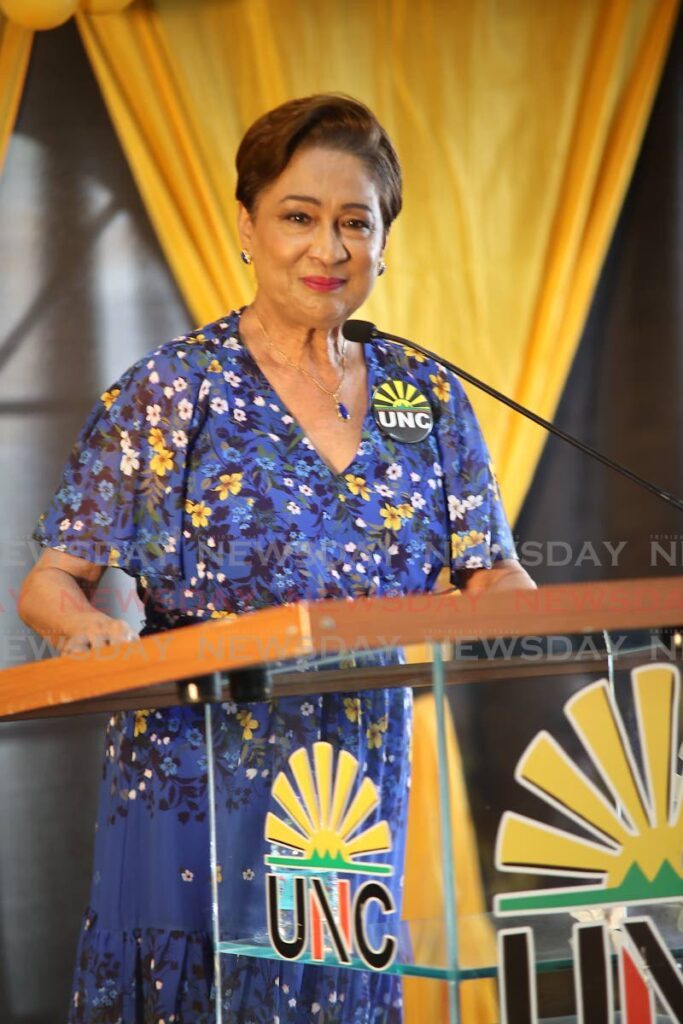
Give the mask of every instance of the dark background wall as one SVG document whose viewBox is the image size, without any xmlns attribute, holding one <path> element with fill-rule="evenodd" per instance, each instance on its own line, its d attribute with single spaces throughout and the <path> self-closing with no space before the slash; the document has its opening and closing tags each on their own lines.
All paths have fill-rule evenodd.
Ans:
<svg viewBox="0 0 683 1024">
<path fill-rule="evenodd" d="M 5 513 L 0 524 L 2 567 L 0 665 L 7 667 L 46 654 L 37 639 L 19 622 L 14 609 L 16 589 L 37 553 L 26 540 L 36 518 L 55 488 L 65 456 L 91 404 L 116 376 L 140 355 L 191 324 L 162 256 L 72 24 L 37 36 L 19 119 L 0 185 L 0 467 Z M 681 387 L 683 212 L 683 47 L 678 31 L 635 174 L 557 418 L 560 425 L 678 493 L 683 492 L 683 447 Z M 102 722 L 83 719 L 0 725 L 0 1019 L 11 1024 L 55 1024 L 65 1018 L 76 938 L 88 889 Z M 516 530 L 531 571 L 540 582 L 680 572 L 683 549 L 674 567 L 651 563 L 650 538 L 660 534 L 683 537 L 681 516 L 552 439 L 548 444 Z M 522 700 L 512 689 L 492 686 L 473 692 L 461 687 L 452 697 L 478 822 L 491 834 L 500 809 L 491 764 L 507 777 L 523 746 L 544 720 L 549 699 L 542 686 Z M 616 566 L 575 563 L 586 540 L 599 552 L 604 541 L 628 542 Z M 131 586 L 124 574 L 108 573 L 105 579 L 111 607 L 124 608 Z M 558 691 L 552 698 L 556 710 L 563 698 Z M 544 563 L 531 565 L 540 549 Z"/>
</svg>

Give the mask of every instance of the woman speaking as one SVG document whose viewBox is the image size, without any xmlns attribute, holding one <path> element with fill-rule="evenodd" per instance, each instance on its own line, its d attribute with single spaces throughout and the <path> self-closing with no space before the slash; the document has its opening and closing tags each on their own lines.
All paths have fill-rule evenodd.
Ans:
<svg viewBox="0 0 683 1024">
<path fill-rule="evenodd" d="M 21 589 L 20 612 L 24 621 L 67 653 L 133 638 L 128 624 L 99 612 L 88 600 L 109 565 L 134 576 L 146 611 L 145 633 L 301 600 L 428 593 L 444 567 L 457 587 L 531 586 L 518 564 L 483 439 L 461 385 L 444 367 L 388 341 L 366 347 L 346 341 L 341 329 L 385 271 L 384 254 L 390 228 L 401 207 L 401 172 L 395 151 L 383 128 L 365 105 L 344 96 L 318 95 L 285 103 L 251 125 L 237 152 L 237 196 L 243 261 L 253 265 L 257 287 L 251 305 L 157 348 L 123 373 L 94 406 L 67 461 L 60 486 L 33 534 L 45 548 Z M 205 755 L 201 709 L 186 707 L 115 714 L 108 724 L 90 904 L 83 919 L 69 1017 L 70 1024 L 200 1024 L 214 1019 Z M 396 689 L 220 706 L 216 738 L 219 827 L 230 837 L 231 871 L 222 870 L 221 900 L 252 918 L 263 903 L 263 825 L 271 803 L 271 784 L 293 750 L 323 739 L 354 754 L 378 789 L 381 815 L 392 827 L 393 890 L 398 907 L 409 782 L 411 691 Z M 401 1021 L 400 981 L 394 976 L 228 956 L 223 958 L 223 1020 L 232 1024 L 296 1024 L 312 1021 L 395 1024 Z M 381 411 L 405 387 L 425 412 L 412 432 Z"/>
</svg>

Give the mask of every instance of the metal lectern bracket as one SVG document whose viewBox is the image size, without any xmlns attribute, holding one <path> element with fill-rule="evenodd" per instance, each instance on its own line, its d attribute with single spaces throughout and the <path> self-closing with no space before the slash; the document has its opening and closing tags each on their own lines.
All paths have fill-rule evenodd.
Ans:
<svg viewBox="0 0 683 1024">
<path fill-rule="evenodd" d="M 219 671 L 177 681 L 179 704 L 203 704 L 220 703 L 229 698 L 237 703 L 269 700 L 272 695 L 273 684 L 265 668 L 259 667 L 238 670 L 228 673 Z M 227 687 L 228 693 L 224 693 Z"/>
<path fill-rule="evenodd" d="M 268 700 L 272 697 L 273 689 L 273 682 L 264 666 L 234 671 L 224 676 L 228 684 L 231 699 L 236 703 Z"/>
<path fill-rule="evenodd" d="M 178 698 L 180 704 L 196 704 L 219 703 L 223 700 L 223 688 L 226 680 L 224 673 L 214 672 L 209 674 L 182 679 L 177 681 Z"/>
</svg>

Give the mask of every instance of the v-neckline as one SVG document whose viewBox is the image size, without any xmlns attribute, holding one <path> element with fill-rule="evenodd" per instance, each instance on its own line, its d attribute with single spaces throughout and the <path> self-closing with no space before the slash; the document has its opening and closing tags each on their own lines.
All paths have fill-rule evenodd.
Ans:
<svg viewBox="0 0 683 1024">
<path fill-rule="evenodd" d="M 311 451 L 330 476 L 338 481 L 350 473 L 363 454 L 363 443 L 369 439 L 371 426 L 373 421 L 372 408 L 372 398 L 375 388 L 374 378 L 375 372 L 374 353 L 371 346 L 362 344 L 366 370 L 366 406 L 361 428 L 360 439 L 355 452 L 347 466 L 338 472 L 326 460 L 306 432 L 299 420 L 284 402 L 273 384 L 264 372 L 245 343 L 239 329 L 242 315 L 246 306 L 237 311 L 234 333 L 255 374 L 262 380 L 285 414 L 290 417 L 298 435 L 297 444 L 302 444 Z"/>
</svg>

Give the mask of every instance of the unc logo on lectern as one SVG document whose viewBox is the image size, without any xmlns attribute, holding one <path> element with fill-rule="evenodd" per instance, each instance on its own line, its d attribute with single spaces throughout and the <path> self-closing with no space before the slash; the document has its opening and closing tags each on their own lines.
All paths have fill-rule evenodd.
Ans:
<svg viewBox="0 0 683 1024">
<path fill-rule="evenodd" d="M 496 896 L 496 916 L 558 913 L 577 910 L 590 920 L 572 926 L 572 952 L 576 977 L 577 1016 L 580 1021 L 598 1020 L 596 1007 L 604 1007 L 603 1020 L 611 1020 L 614 1006 L 610 946 L 607 926 L 594 915 L 603 908 L 680 902 L 683 897 L 683 804 L 674 765 L 678 749 L 680 678 L 676 666 L 658 664 L 633 669 L 630 686 L 637 725 L 638 759 L 611 690 L 605 679 L 584 687 L 565 704 L 564 712 L 588 756 L 592 778 L 577 765 L 547 731 L 538 732 L 522 755 L 514 773 L 518 782 L 580 828 L 571 832 L 510 811 L 504 813 L 497 836 L 496 865 L 499 870 L 585 879 L 590 884 L 541 889 Z M 651 916 L 625 916 L 620 926 L 619 973 L 622 1020 L 644 1024 L 655 1022 L 655 992 L 672 1020 L 683 1023 L 683 982 L 670 951 Z M 533 974 L 533 929 L 524 926 L 499 932 L 499 967 L 503 1021 L 514 1015 L 515 1004 L 534 1008 L 528 1020 L 536 1020 Z"/>
<path fill-rule="evenodd" d="M 376 879 L 394 874 L 390 865 L 362 860 L 366 856 L 387 853 L 393 848 L 389 824 L 382 819 L 364 830 L 362 825 L 379 803 L 376 786 L 366 777 L 353 793 L 359 772 L 358 760 L 342 749 L 334 764 L 334 749 L 328 741 L 313 744 L 313 766 L 305 748 L 297 749 L 287 760 L 295 786 L 284 771 L 279 773 L 273 784 L 272 795 L 288 817 L 286 821 L 269 811 L 265 825 L 265 837 L 272 847 L 264 862 L 273 870 L 265 875 L 268 931 L 272 948 L 285 960 L 298 960 L 310 946 L 311 960 L 325 960 L 325 931 L 329 937 L 328 950 L 341 964 L 351 964 L 354 949 L 363 964 L 374 970 L 384 970 L 392 964 L 398 947 L 396 937 L 368 926 L 368 909 L 376 904 L 383 919 L 395 913 L 396 908 L 390 890 Z M 288 922 L 283 924 L 283 875 L 291 889 L 291 901 L 287 904 Z M 350 879 L 337 877 L 343 874 L 371 876 L 358 885 L 352 900 Z"/>
</svg>

